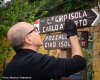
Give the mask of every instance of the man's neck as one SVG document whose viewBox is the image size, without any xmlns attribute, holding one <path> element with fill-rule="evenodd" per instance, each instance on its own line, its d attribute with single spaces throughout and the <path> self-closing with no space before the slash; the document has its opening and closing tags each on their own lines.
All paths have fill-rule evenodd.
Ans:
<svg viewBox="0 0 100 80">
<path fill-rule="evenodd" d="M 29 47 L 24 46 L 22 49 L 30 49 L 35 51 L 38 52 L 39 47 L 31 47 L 27 46 Z"/>
</svg>

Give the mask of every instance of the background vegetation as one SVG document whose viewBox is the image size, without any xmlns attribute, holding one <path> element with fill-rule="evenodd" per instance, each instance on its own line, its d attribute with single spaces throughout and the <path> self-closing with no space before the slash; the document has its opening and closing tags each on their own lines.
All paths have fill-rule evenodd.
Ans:
<svg viewBox="0 0 100 80">
<path fill-rule="evenodd" d="M 31 23 L 32 23 L 37 19 L 45 17 L 48 17 L 60 14 L 72 12 L 80 10 L 93 8 L 97 6 L 98 6 L 98 1 L 100 0 L 11 0 L 11 2 L 4 3 L 4 0 L 0 0 L 0 66 L 1 64 L 0 75 L 1 75 L 4 68 L 6 64 L 6 60 L 9 55 L 11 51 L 11 47 L 6 43 L 7 39 L 6 40 L 6 35 L 9 28 L 10 27 L 14 24 L 21 21 L 25 21 Z M 85 52 L 87 57 L 91 57 L 92 56 L 88 54 L 86 49 L 83 51 Z M 93 65 L 89 65 L 90 68 Z M 87 79 L 90 80 L 92 79 Z"/>
</svg>

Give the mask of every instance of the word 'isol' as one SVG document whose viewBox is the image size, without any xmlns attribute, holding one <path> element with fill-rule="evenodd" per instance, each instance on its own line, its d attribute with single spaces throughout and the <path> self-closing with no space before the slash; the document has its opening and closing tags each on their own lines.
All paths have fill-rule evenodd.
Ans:
<svg viewBox="0 0 100 80">
<path fill-rule="evenodd" d="M 84 12 L 75 12 L 67 14 L 61 15 L 56 16 L 55 18 L 55 22 L 65 21 L 67 19 L 73 19 L 71 20 L 76 19 L 80 19 L 86 17 L 87 17 L 87 15 L 86 11 L 82 11 Z"/>
</svg>

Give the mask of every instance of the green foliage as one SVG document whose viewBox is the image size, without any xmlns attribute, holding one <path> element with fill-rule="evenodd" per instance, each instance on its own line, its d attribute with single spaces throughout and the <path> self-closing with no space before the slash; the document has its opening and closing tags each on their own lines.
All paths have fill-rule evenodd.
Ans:
<svg viewBox="0 0 100 80">
<path fill-rule="evenodd" d="M 4 69 L 6 65 L 6 59 L 9 57 L 9 53 L 10 54 L 12 49 L 7 43 L 6 35 L 7 31 L 7 28 L 4 26 L 6 25 L 0 24 L 0 78 L 1 80 L 1 76 Z"/>
<path fill-rule="evenodd" d="M 2 5 L 4 1 L 5 0 L 0 0 L 0 5 Z"/>
<path fill-rule="evenodd" d="M 87 80 L 92 80 L 93 70 L 93 50 L 92 52 L 93 48 L 93 42 L 88 42 L 88 48 L 84 48 L 83 50 L 87 63 Z M 93 33 L 91 34 L 89 34 L 89 40 L 93 40 Z"/>
<path fill-rule="evenodd" d="M 93 55 L 88 51 L 90 50 L 83 49 L 84 54 L 87 61 L 87 72 L 86 70 L 87 74 L 87 80 L 92 80 L 93 68 L 93 64 L 92 59 L 93 61 Z"/>
<path fill-rule="evenodd" d="M 46 12 L 45 10 L 39 13 L 38 13 L 39 11 L 39 9 L 45 4 L 43 2 L 39 2 L 39 1 L 29 4 L 31 3 L 29 3 L 25 0 L 24 1 L 22 0 L 13 0 L 13 2 L 9 2 L 4 5 L 6 5 L 6 9 L 5 7 L 0 7 L 0 13 L 1 11 L 0 15 L 1 19 L 0 17 L 0 23 L 5 24 L 7 26 L 11 26 L 16 23 L 19 22 L 24 21 L 32 23 L 32 22 L 38 18 L 40 18 L 47 14 L 47 10 Z M 38 16 L 36 15 L 38 14 Z"/>
<path fill-rule="evenodd" d="M 64 4 L 62 10 L 60 11 L 66 13 L 64 12 L 68 13 L 66 12 L 72 12 L 86 9 L 94 8 L 95 6 L 99 6 L 97 4 L 97 0 L 63 0 L 65 2 L 66 1 L 66 4 Z"/>
<path fill-rule="evenodd" d="M 8 45 L 4 45 L 4 42 L 5 38 L 3 36 L 1 43 L 0 41 L 0 46 L 3 46 L 1 47 L 0 48 L 1 48 L 0 51 L 0 80 L 2 76 L 2 73 L 7 63 L 6 62 L 7 58 L 8 58 L 10 53 L 11 53 L 12 48 Z"/>
</svg>

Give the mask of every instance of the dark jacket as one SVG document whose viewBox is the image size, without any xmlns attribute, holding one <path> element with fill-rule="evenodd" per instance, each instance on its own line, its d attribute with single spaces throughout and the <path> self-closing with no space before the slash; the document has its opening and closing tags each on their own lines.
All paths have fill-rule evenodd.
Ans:
<svg viewBox="0 0 100 80">
<path fill-rule="evenodd" d="M 83 70 L 86 66 L 86 62 L 85 59 L 80 56 L 77 55 L 72 58 L 56 58 L 52 56 L 49 56 L 45 54 L 45 55 L 38 53 L 32 50 L 26 49 L 19 49 L 21 50 L 16 50 L 16 54 L 11 61 L 6 67 L 3 73 L 2 78 L 3 80 L 8 79 L 6 80 L 15 79 L 13 80 L 18 79 L 26 79 L 31 80 L 29 79 L 33 80 L 31 79 L 36 80 L 43 80 L 56 79 L 60 79 L 62 77 L 67 77 L 72 74 L 81 71 L 79 70 Z"/>
</svg>

